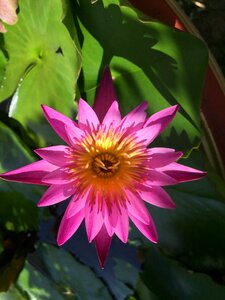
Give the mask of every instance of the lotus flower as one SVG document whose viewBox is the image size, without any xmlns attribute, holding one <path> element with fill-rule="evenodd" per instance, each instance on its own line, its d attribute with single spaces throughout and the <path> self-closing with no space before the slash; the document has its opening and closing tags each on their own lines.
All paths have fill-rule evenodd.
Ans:
<svg viewBox="0 0 225 300">
<path fill-rule="evenodd" d="M 198 179 L 205 176 L 204 172 L 184 166 L 176 162 L 182 156 L 182 152 L 177 152 L 173 149 L 167 148 L 148 148 L 149 144 L 165 129 L 175 116 L 178 109 L 177 105 L 162 110 L 148 118 L 146 114 L 147 102 L 142 103 L 122 118 L 116 98 L 109 69 L 107 68 L 102 79 L 93 108 L 80 98 L 78 106 L 78 123 L 72 120 L 44 104 L 42 108 L 46 118 L 54 130 L 69 146 L 61 145 L 34 150 L 42 159 L 21 168 L 0 175 L 3 179 L 12 181 L 49 186 L 37 206 L 49 206 L 63 201 L 72 196 L 60 224 L 57 239 L 58 244 L 62 245 L 73 235 L 84 219 L 89 243 L 94 240 L 96 247 L 100 264 L 103 268 L 106 259 L 112 238 L 114 234 L 124 243 L 128 241 L 129 223 L 129 218 L 145 237 L 156 244 L 158 238 L 156 228 L 149 212 L 145 206 L 145 202 L 164 208 L 174 208 L 175 204 L 162 186 L 174 185 L 179 183 Z"/>
</svg>

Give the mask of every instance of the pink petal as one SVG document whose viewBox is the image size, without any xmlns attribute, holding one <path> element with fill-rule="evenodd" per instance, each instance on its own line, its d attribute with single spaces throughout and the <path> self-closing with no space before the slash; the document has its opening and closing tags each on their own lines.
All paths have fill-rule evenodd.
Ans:
<svg viewBox="0 0 225 300">
<path fill-rule="evenodd" d="M 88 192 L 87 192 L 82 195 L 74 195 L 74 196 L 71 200 L 69 204 L 65 213 L 66 217 L 66 218 L 70 218 L 76 214 L 82 209 L 84 208 L 87 200 L 88 194 Z"/>
<path fill-rule="evenodd" d="M 12 25 L 16 23 L 18 19 L 16 12 L 17 6 L 18 6 L 17 1 L 18 0 L 0 0 L 0 19 L 1 19 L 6 23 Z"/>
<path fill-rule="evenodd" d="M 93 205 L 92 206 L 87 204 L 85 208 L 85 220 L 86 230 L 89 242 L 91 242 L 96 236 L 99 232 L 103 224 L 103 220 L 102 213 L 99 209 L 97 200 L 96 203 Z"/>
<path fill-rule="evenodd" d="M 2 178 L 6 180 L 17 182 L 21 182 L 31 184 L 48 185 L 47 183 L 42 181 L 43 177 L 55 170 L 57 167 L 51 164 L 44 160 L 40 160 L 17 169 L 1 174 L 0 173 L 0 178 Z"/>
<path fill-rule="evenodd" d="M 173 119 L 174 118 L 179 107 L 180 106 L 177 105 L 170 107 L 160 111 L 152 115 L 146 122 L 143 129 L 139 130 L 137 134 L 140 140 L 141 139 L 143 135 L 143 139 L 145 139 L 145 144 L 147 145 L 153 141 L 170 123 Z"/>
<path fill-rule="evenodd" d="M 111 226 L 111 227 L 115 228 L 113 227 L 116 227 L 118 219 L 118 215 L 119 213 L 117 205 L 113 202 L 112 201 L 112 206 L 110 210 L 108 207 L 108 219 Z"/>
<path fill-rule="evenodd" d="M 157 168 L 162 167 L 171 163 L 178 160 L 183 154 L 182 152 L 175 152 L 175 150 L 174 149 L 166 148 L 150 148 L 148 151 L 149 156 L 150 154 L 150 159 L 151 159 L 149 164 L 151 168 Z"/>
<path fill-rule="evenodd" d="M 56 133 L 68 144 L 70 144 L 70 141 L 67 132 L 71 130 L 75 127 L 76 129 L 77 125 L 77 124 L 69 118 L 68 117 L 53 109 L 45 105 L 42 105 L 42 108 L 45 116 L 48 121 Z M 65 127 L 65 125 L 67 127 L 67 131 Z"/>
<path fill-rule="evenodd" d="M 104 225 L 103 225 L 97 236 L 96 236 L 94 240 L 98 256 L 99 262 L 102 268 L 104 268 L 105 262 L 107 257 L 111 242 L 111 238 L 112 239 L 108 234 Z"/>
<path fill-rule="evenodd" d="M 126 204 L 129 214 L 131 214 L 134 216 L 142 222 L 146 224 L 149 224 L 150 220 L 150 216 L 149 212 L 146 207 L 144 203 L 145 202 L 141 200 L 137 194 L 137 196 L 135 195 L 131 192 L 127 190 L 124 192 L 126 193 L 126 197 L 127 199 Z"/>
<path fill-rule="evenodd" d="M 67 134 L 68 140 L 70 145 L 73 146 L 82 139 L 85 135 L 84 131 L 78 127 L 72 127 L 65 125 L 65 130 Z"/>
<path fill-rule="evenodd" d="M 137 125 L 141 124 L 141 125 L 145 122 L 147 114 L 145 111 L 148 106 L 148 103 L 145 101 L 139 105 L 125 116 L 122 120 L 122 126 L 123 128 L 132 127 L 130 126 L 134 127 Z"/>
<path fill-rule="evenodd" d="M 102 124 L 106 125 L 107 127 L 111 125 L 112 124 L 114 126 L 118 126 L 120 124 L 121 120 L 121 114 L 119 110 L 118 103 L 117 101 L 114 101 L 107 112 L 102 122 Z"/>
<path fill-rule="evenodd" d="M 70 148 L 66 146 L 52 146 L 50 147 L 42 148 L 34 150 L 35 154 L 36 153 L 42 158 L 52 164 L 58 166 L 63 166 L 67 164 L 69 160 L 67 156 L 65 155 L 69 152 Z"/>
<path fill-rule="evenodd" d="M 7 32 L 7 31 L 3 23 L 0 21 L 0 32 L 3 33 Z"/>
<path fill-rule="evenodd" d="M 143 144 L 147 146 L 148 145 L 154 140 L 156 136 L 158 136 L 161 126 L 160 124 L 154 124 L 156 125 L 152 125 L 151 128 L 147 127 L 145 127 L 137 131 L 136 132 L 136 140 L 135 138 L 136 143 L 142 142 Z"/>
<path fill-rule="evenodd" d="M 163 172 L 162 173 L 162 168 L 155 170 L 151 170 L 147 171 L 148 179 L 145 183 L 148 186 L 163 186 L 174 185 L 178 183 L 178 181 L 174 178 Z"/>
<path fill-rule="evenodd" d="M 125 207 L 121 206 L 120 209 L 120 215 L 119 213 L 117 224 L 115 228 L 115 233 L 118 237 L 123 243 L 127 243 L 129 230 L 129 220 L 127 210 Z"/>
<path fill-rule="evenodd" d="M 114 88 L 111 74 L 108 66 L 107 65 L 104 72 L 101 80 L 100 85 L 97 91 L 96 96 L 94 103 L 93 108 L 97 115 L 100 122 L 102 122 L 106 114 L 113 102 L 117 100 L 116 94 Z"/>
<path fill-rule="evenodd" d="M 175 203 L 173 201 L 166 191 L 165 191 L 160 187 L 153 186 L 151 187 L 146 187 L 145 190 L 140 190 L 138 191 L 141 198 L 147 202 L 153 205 L 163 208 L 171 209 L 176 207 Z"/>
<path fill-rule="evenodd" d="M 172 163 L 159 169 L 158 170 L 162 171 L 169 176 L 173 178 L 178 182 L 183 182 L 197 180 L 206 176 L 207 174 L 208 173 L 192 168 L 176 163 Z"/>
<path fill-rule="evenodd" d="M 158 239 L 157 231 L 154 223 L 152 219 L 149 225 L 144 224 L 139 220 L 133 216 L 131 215 L 129 215 L 131 219 L 134 224 L 145 237 L 154 243 L 157 243 Z"/>
<path fill-rule="evenodd" d="M 62 245 L 63 244 L 76 232 L 84 218 L 84 210 L 80 210 L 78 213 L 70 218 L 66 218 L 66 212 L 64 215 L 61 221 L 59 228 L 57 237 L 57 241 L 58 245 Z"/>
<path fill-rule="evenodd" d="M 95 112 L 92 108 L 87 102 L 82 99 L 79 100 L 78 111 L 78 120 L 79 126 L 83 125 L 88 125 L 89 128 L 93 129 L 97 129 L 97 128 L 99 124 L 99 120 Z"/>
<path fill-rule="evenodd" d="M 65 184 L 67 185 L 54 185 L 50 186 L 47 190 L 43 195 L 38 204 L 39 207 L 43 206 L 47 206 L 55 204 L 65 200 L 72 195 L 75 191 L 75 190 L 74 186 L 70 184 Z"/>
<path fill-rule="evenodd" d="M 55 170 L 43 177 L 42 181 L 45 183 L 50 184 L 55 184 L 57 185 L 70 183 L 71 182 L 75 180 L 71 177 L 71 176 L 66 170 L 59 168 Z"/>
<path fill-rule="evenodd" d="M 109 236 L 111 237 L 114 233 L 114 228 L 112 226 L 110 220 L 109 222 L 109 217 L 108 208 L 106 204 L 104 202 L 103 204 L 103 208 L 102 208 L 104 223 L 106 229 Z"/>
</svg>

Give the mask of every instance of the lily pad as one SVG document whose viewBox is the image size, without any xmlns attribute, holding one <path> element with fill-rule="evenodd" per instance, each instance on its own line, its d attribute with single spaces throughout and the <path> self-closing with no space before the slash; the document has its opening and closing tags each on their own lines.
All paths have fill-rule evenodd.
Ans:
<svg viewBox="0 0 225 300">
<path fill-rule="evenodd" d="M 4 100 L 14 94 L 9 109 L 9 115 L 15 118 L 25 125 L 30 127 L 36 132 L 40 132 L 44 135 L 46 131 L 38 126 L 38 122 L 42 121 L 43 115 L 40 106 L 43 103 L 52 106 L 64 113 L 71 115 L 71 110 L 74 106 L 73 102 L 75 94 L 75 87 L 81 64 L 79 52 L 62 20 L 63 12 L 62 4 L 60 0 L 42 0 L 35 2 L 31 0 L 24 0 L 19 2 L 19 20 L 15 26 L 7 27 L 7 32 L 4 36 L 5 42 L 5 48 L 8 52 L 9 58 L 1 85 L 0 94 L 0 100 Z"/>
<path fill-rule="evenodd" d="M 47 282 L 51 281 L 51 286 L 53 286 L 63 297 L 65 299 L 72 297 L 76 299 L 89 300 L 89 299 L 98 300 L 112 300 L 112 298 L 106 287 L 102 281 L 95 274 L 90 268 L 77 261 L 71 254 L 61 248 L 60 249 L 50 245 L 44 244 L 37 248 L 38 260 L 34 258 L 34 262 L 37 261 L 42 262 L 41 268 L 39 262 L 38 268 L 41 269 L 43 274 L 48 278 Z M 32 279 L 34 286 L 36 281 L 35 278 Z M 50 291 L 46 287 L 45 292 L 47 293 Z M 36 272 L 37 276 L 39 272 L 37 268 Z M 54 294 L 50 294 L 52 299 Z"/>
</svg>

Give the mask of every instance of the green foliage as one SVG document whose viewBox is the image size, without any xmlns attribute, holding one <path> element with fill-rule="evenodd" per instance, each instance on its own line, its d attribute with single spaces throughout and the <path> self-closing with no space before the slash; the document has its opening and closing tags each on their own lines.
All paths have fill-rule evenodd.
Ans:
<svg viewBox="0 0 225 300">
<path fill-rule="evenodd" d="M 22 0 L 19 4 L 20 11 L 18 23 L 12 27 L 8 27 L 7 32 L 4 36 L 5 48 L 8 54 L 9 58 L 1 84 L 0 95 L 0 100 L 3 100 L 13 95 L 9 110 L 9 115 L 15 118 L 25 125 L 31 128 L 36 132 L 44 134 L 47 131 L 40 126 L 43 116 L 39 105 L 46 104 L 55 107 L 63 112 L 71 115 L 71 110 L 74 109 L 73 101 L 75 92 L 73 92 L 80 69 L 80 55 L 67 29 L 62 22 L 62 17 L 63 13 L 61 0 L 42 0 L 38 1 L 26 0 Z M 48 137 L 47 133 L 44 137 Z"/>
<path fill-rule="evenodd" d="M 169 106 L 177 103 L 181 105 L 180 112 L 163 137 L 167 138 L 171 134 L 181 141 L 178 145 L 181 150 L 199 142 L 200 117 L 199 113 L 201 94 L 207 62 L 207 50 L 203 43 L 194 37 L 151 20 L 142 20 L 142 15 L 131 8 L 114 4 L 110 1 L 99 1 L 93 5 L 87 0 L 82 0 L 76 8 L 79 23 L 83 36 L 82 55 L 83 59 L 84 89 L 86 99 L 92 104 L 99 78 L 98 74 L 99 68 L 103 69 L 106 64 L 110 64 L 114 78 L 120 104 L 124 113 L 128 111 L 144 100 L 149 100 L 149 112 L 152 113 Z"/>
</svg>

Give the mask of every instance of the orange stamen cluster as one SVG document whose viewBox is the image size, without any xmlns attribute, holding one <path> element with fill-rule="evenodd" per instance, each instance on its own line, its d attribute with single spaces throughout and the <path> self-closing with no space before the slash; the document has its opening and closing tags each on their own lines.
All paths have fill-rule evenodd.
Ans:
<svg viewBox="0 0 225 300">
<path fill-rule="evenodd" d="M 105 195 L 107 199 L 124 197 L 123 189 L 127 188 L 131 190 L 135 188 L 135 182 L 142 182 L 146 166 L 146 160 L 148 156 L 146 147 L 141 143 L 135 143 L 136 136 L 133 133 L 127 134 L 126 130 L 119 127 L 115 128 L 111 126 L 107 128 L 100 125 L 98 130 L 87 132 L 84 138 L 77 144 L 74 147 L 70 154 L 71 163 L 69 168 L 69 172 L 74 179 L 78 183 L 80 192 L 83 192 L 91 187 L 93 192 L 104 196 Z"/>
</svg>

